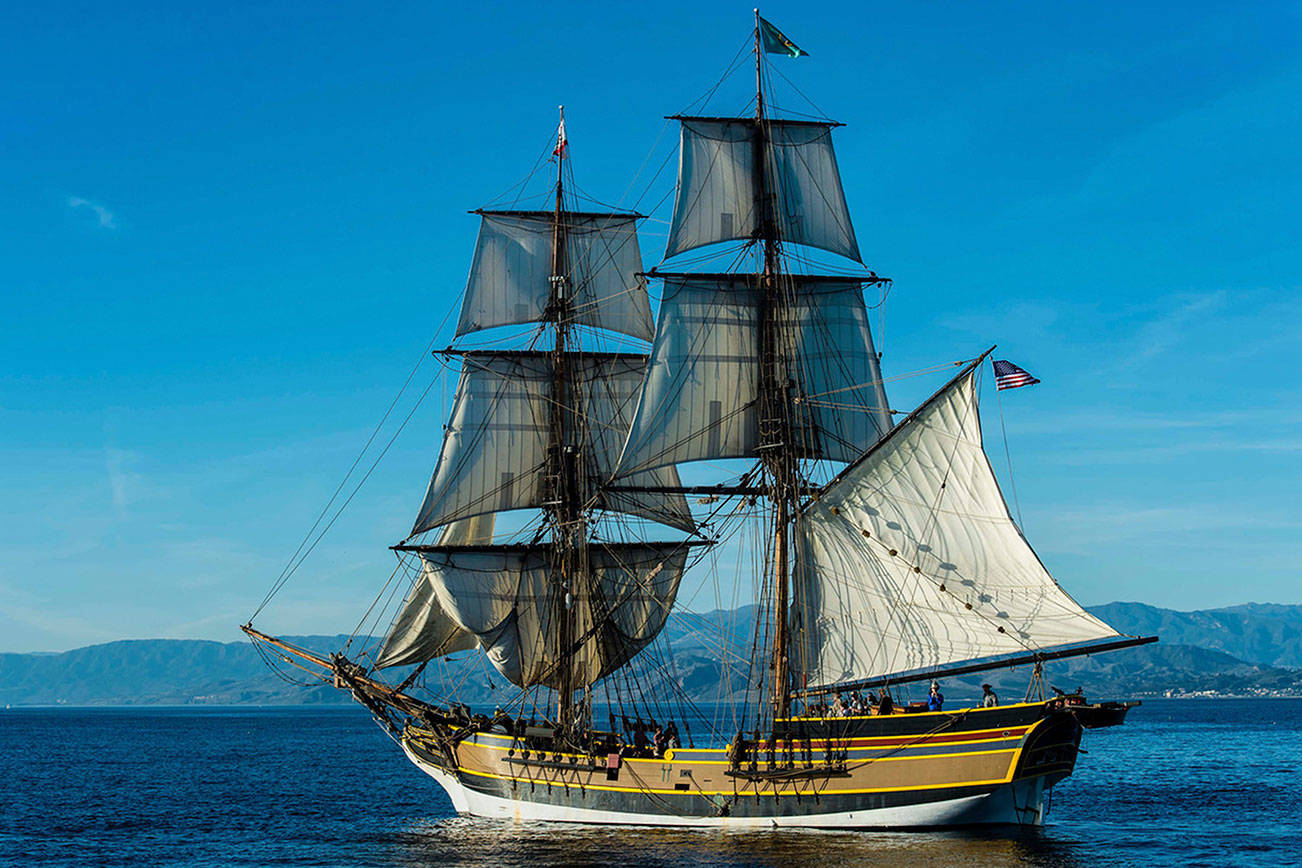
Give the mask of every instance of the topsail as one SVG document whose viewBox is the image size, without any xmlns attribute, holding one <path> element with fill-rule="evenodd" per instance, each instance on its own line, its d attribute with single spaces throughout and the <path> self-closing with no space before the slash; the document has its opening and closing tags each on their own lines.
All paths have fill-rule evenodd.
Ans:
<svg viewBox="0 0 1302 868">
<path fill-rule="evenodd" d="M 754 275 L 666 275 L 661 312 L 646 379 L 619 466 L 619 475 L 695 460 L 756 456 L 760 444 L 761 314 L 766 299 Z M 793 452 L 802 457 L 851 462 L 890 428 L 890 415 L 859 282 L 851 279 L 783 276 L 781 290 L 787 300 L 777 317 L 773 381 L 791 385 Z"/>
<path fill-rule="evenodd" d="M 506 325 L 548 321 L 553 297 L 553 246 L 558 217 L 551 212 L 482 212 L 482 222 L 456 335 Z M 564 237 L 570 313 L 576 323 L 618 332 L 649 341 L 654 330 L 644 279 L 638 275 L 642 265 L 636 230 L 637 215 L 564 212 L 559 218 Z"/>
<path fill-rule="evenodd" d="M 666 257 L 714 243 L 737 239 L 752 240 L 760 235 L 764 199 L 771 201 L 776 234 L 781 241 L 813 246 L 859 261 L 860 255 L 850 218 L 832 145 L 830 123 L 770 119 L 682 117 L 679 182 Z"/>
<path fill-rule="evenodd" d="M 465 354 L 462 374 L 439 459 L 412 533 L 416 534 L 461 519 L 493 512 L 542 507 L 555 496 L 548 486 L 551 357 L 548 353 L 478 351 Z M 687 530 L 694 527 L 686 500 L 680 493 L 608 491 L 600 485 L 611 476 L 645 371 L 645 356 L 629 354 L 575 354 L 577 427 L 575 447 L 582 458 L 580 488 L 588 506 L 635 514 Z M 673 487 L 679 484 L 674 468 L 660 468 L 636 481 L 647 486 Z"/>
</svg>

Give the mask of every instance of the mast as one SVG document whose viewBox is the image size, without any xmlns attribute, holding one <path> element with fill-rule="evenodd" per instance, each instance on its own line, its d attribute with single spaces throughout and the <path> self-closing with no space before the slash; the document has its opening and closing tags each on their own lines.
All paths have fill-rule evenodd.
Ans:
<svg viewBox="0 0 1302 868">
<path fill-rule="evenodd" d="M 557 724 L 563 729 L 569 725 L 572 716 L 573 674 L 571 649 L 574 643 L 572 610 L 574 598 L 574 582 L 581 568 L 579 554 L 586 534 L 582 519 L 578 474 L 578 451 L 570 436 L 574 422 L 570 397 L 572 374 L 568 348 L 571 317 L 566 260 L 567 232 L 564 203 L 564 164 L 567 148 L 563 109 L 560 105 L 556 153 L 557 167 L 553 221 L 550 315 L 556 333 L 551 365 L 552 379 L 549 407 L 551 442 L 548 452 L 550 499 L 548 511 L 552 526 L 554 595 L 556 608 L 555 617 L 559 667 L 557 690 Z"/>
<path fill-rule="evenodd" d="M 754 46 L 756 73 L 756 91 L 757 95 L 756 106 L 756 123 L 762 122 L 764 115 L 762 76 L 762 59 L 761 28 L 759 11 L 756 7 L 753 11 L 755 20 L 754 41 Z"/>
<path fill-rule="evenodd" d="M 755 8 L 756 99 L 754 165 L 758 223 L 758 238 L 762 246 L 761 301 L 759 312 L 760 355 L 760 450 L 769 485 L 769 497 L 774 508 L 773 607 L 774 634 L 770 665 L 772 672 L 771 702 L 775 718 L 786 717 L 789 711 L 789 648 L 788 623 L 789 595 L 788 529 L 793 509 L 792 497 L 798 489 L 790 420 L 790 377 L 778 338 L 784 303 L 780 285 L 781 267 L 781 245 L 774 216 L 773 197 L 766 171 L 767 137 L 762 71 L 763 59 L 760 16 Z"/>
<path fill-rule="evenodd" d="M 567 197 L 567 146 L 562 113 L 555 142 L 552 199 L 543 210 L 475 210 L 482 220 L 455 337 L 507 325 L 539 324 L 528 349 L 446 350 L 462 359 L 460 377 L 434 471 L 411 532 L 397 550 L 419 553 L 423 575 L 385 640 L 381 666 L 424 662 L 462 647 L 482 646 L 495 670 L 520 688 L 546 687 L 557 696 L 546 718 L 570 731 L 582 722 L 590 694 L 578 692 L 626 663 L 662 629 L 686 561 L 686 544 L 641 543 L 630 548 L 590 539 L 592 510 L 634 515 L 689 532 L 697 530 L 675 469 L 667 466 L 637 473 L 631 480 L 646 490 L 624 492 L 596 484 L 614 473 L 634 400 L 646 377 L 646 354 L 586 351 L 578 330 L 581 325 L 649 341 L 655 333 L 637 240 L 635 212 L 575 211 Z M 525 549 L 491 541 L 495 515 L 524 509 L 541 511 L 538 532 Z M 443 529 L 436 543 L 406 544 L 438 527 Z M 611 614 L 622 605 L 639 613 L 621 621 Z"/>
</svg>

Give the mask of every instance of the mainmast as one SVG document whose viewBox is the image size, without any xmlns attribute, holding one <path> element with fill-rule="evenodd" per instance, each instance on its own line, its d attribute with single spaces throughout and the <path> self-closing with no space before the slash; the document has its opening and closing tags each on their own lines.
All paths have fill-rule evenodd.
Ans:
<svg viewBox="0 0 1302 868">
<path fill-rule="evenodd" d="M 574 644 L 572 611 L 575 594 L 574 582 L 582 570 L 581 555 L 586 539 L 578 475 L 578 449 L 573 437 L 574 416 L 570 396 L 572 374 L 568 344 L 572 326 L 566 257 L 567 231 L 564 201 L 564 166 L 568 149 L 563 110 L 561 105 L 555 154 L 557 158 L 552 246 L 551 295 L 548 307 L 555 334 L 551 367 L 552 377 L 549 416 L 551 440 L 548 452 L 548 470 L 550 497 L 546 505 L 552 529 L 554 594 L 558 671 L 557 696 L 557 724 L 563 728 L 571 723 L 574 685 L 570 650 Z"/>
<path fill-rule="evenodd" d="M 781 290 L 781 244 L 774 215 L 774 199 L 764 156 L 768 148 L 763 85 L 763 51 L 759 11 L 755 10 L 756 111 L 753 173 L 755 177 L 757 228 L 763 256 L 759 313 L 760 361 L 760 451 L 768 482 L 769 497 L 774 508 L 773 607 L 774 636 L 771 659 L 772 680 L 771 701 L 775 718 L 786 717 L 789 711 L 789 644 L 788 629 L 789 587 L 788 531 L 799 474 L 793 451 L 790 411 L 790 377 L 778 335 L 784 301 Z"/>
<path fill-rule="evenodd" d="M 772 564 L 772 646 L 763 652 L 769 659 L 769 714 L 788 716 L 792 681 L 792 524 L 804 489 L 802 459 L 853 462 L 891 426 L 862 292 L 863 285 L 883 281 L 871 272 L 861 277 L 786 272 L 784 246 L 794 244 L 819 248 L 862 264 L 831 142 L 832 121 L 773 118 L 765 99 L 764 55 L 779 45 L 793 58 L 804 54 L 755 12 L 754 42 L 756 81 L 754 115 L 747 117 L 673 116 L 681 125 L 679 183 L 664 259 L 721 242 L 742 241 L 758 259 L 750 273 L 653 272 L 665 282 L 649 370 L 616 477 L 683 462 L 749 457 L 759 463 L 766 514 L 772 521 L 772 555 L 765 551 L 765 589 Z"/>
</svg>

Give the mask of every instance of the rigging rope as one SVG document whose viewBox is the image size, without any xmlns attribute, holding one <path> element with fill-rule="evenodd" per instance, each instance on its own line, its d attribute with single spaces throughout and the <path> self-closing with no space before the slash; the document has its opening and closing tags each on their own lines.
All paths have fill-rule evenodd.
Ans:
<svg viewBox="0 0 1302 868">
<path fill-rule="evenodd" d="M 1010 487 L 1017 513 L 1017 523 L 1019 531 L 1024 531 L 1024 524 L 1016 489 L 1004 417 L 1001 393 L 996 383 L 996 391 L 997 405 L 999 412 L 1001 432 L 1006 459 Z"/>
<path fill-rule="evenodd" d="M 333 526 L 369 478 L 413 416 L 437 380 L 435 377 L 424 389 L 406 416 L 362 477 L 338 509 L 304 551 L 300 545 L 301 556 L 297 556 L 297 561 L 293 559 L 250 618 L 250 622 L 263 610 L 270 601 L 284 586 Z M 313 529 L 319 524 L 319 518 Z M 309 531 L 308 538 L 313 532 Z"/>
</svg>

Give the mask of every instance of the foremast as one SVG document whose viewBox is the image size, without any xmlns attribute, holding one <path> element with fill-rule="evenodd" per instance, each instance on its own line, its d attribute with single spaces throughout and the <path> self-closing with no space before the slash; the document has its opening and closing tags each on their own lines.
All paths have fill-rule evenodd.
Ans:
<svg viewBox="0 0 1302 868">
<path fill-rule="evenodd" d="M 568 348 L 572 326 L 566 255 L 568 229 L 564 199 L 564 172 L 568 150 L 563 109 L 561 105 L 556 149 L 557 169 L 555 188 L 551 277 L 551 297 L 547 306 L 548 320 L 554 330 L 554 347 L 551 360 L 551 399 L 549 403 L 549 424 L 551 441 L 548 449 L 546 485 L 550 495 L 544 504 L 553 544 L 554 620 L 560 660 L 557 689 L 557 722 L 563 728 L 569 727 L 573 718 L 573 673 L 566 651 L 574 645 L 574 626 L 571 614 L 575 577 L 582 572 L 587 553 L 587 530 L 579 480 L 578 446 L 573 437 L 575 425 L 571 387 L 574 373 Z"/>
<path fill-rule="evenodd" d="M 478 646 L 501 675 L 524 691 L 518 698 L 535 710 L 544 703 L 536 688 L 551 690 L 556 711 L 543 713 L 563 733 L 575 733 L 586 717 L 575 701 L 576 693 L 623 666 L 659 634 L 670 611 L 692 542 L 626 541 L 612 521 L 622 514 L 692 532 L 697 529 L 672 465 L 636 474 L 631 489 L 608 488 L 647 364 L 645 353 L 596 351 L 603 332 L 647 342 L 655 334 L 635 228 L 641 214 L 616 211 L 580 211 L 570 206 L 571 176 L 563 108 L 553 153 L 557 168 L 547 210 L 476 210 L 481 226 L 454 340 L 475 332 L 507 326 L 534 325 L 525 348 L 448 349 L 443 353 L 461 359 L 460 376 L 436 466 L 411 534 L 393 549 L 414 556 L 420 571 L 375 658 L 376 668 L 417 664 Z M 498 526 L 498 516 L 528 510 L 533 516 Z M 434 540 L 418 538 L 437 529 Z M 594 332 L 584 341 L 580 327 Z"/>
</svg>

